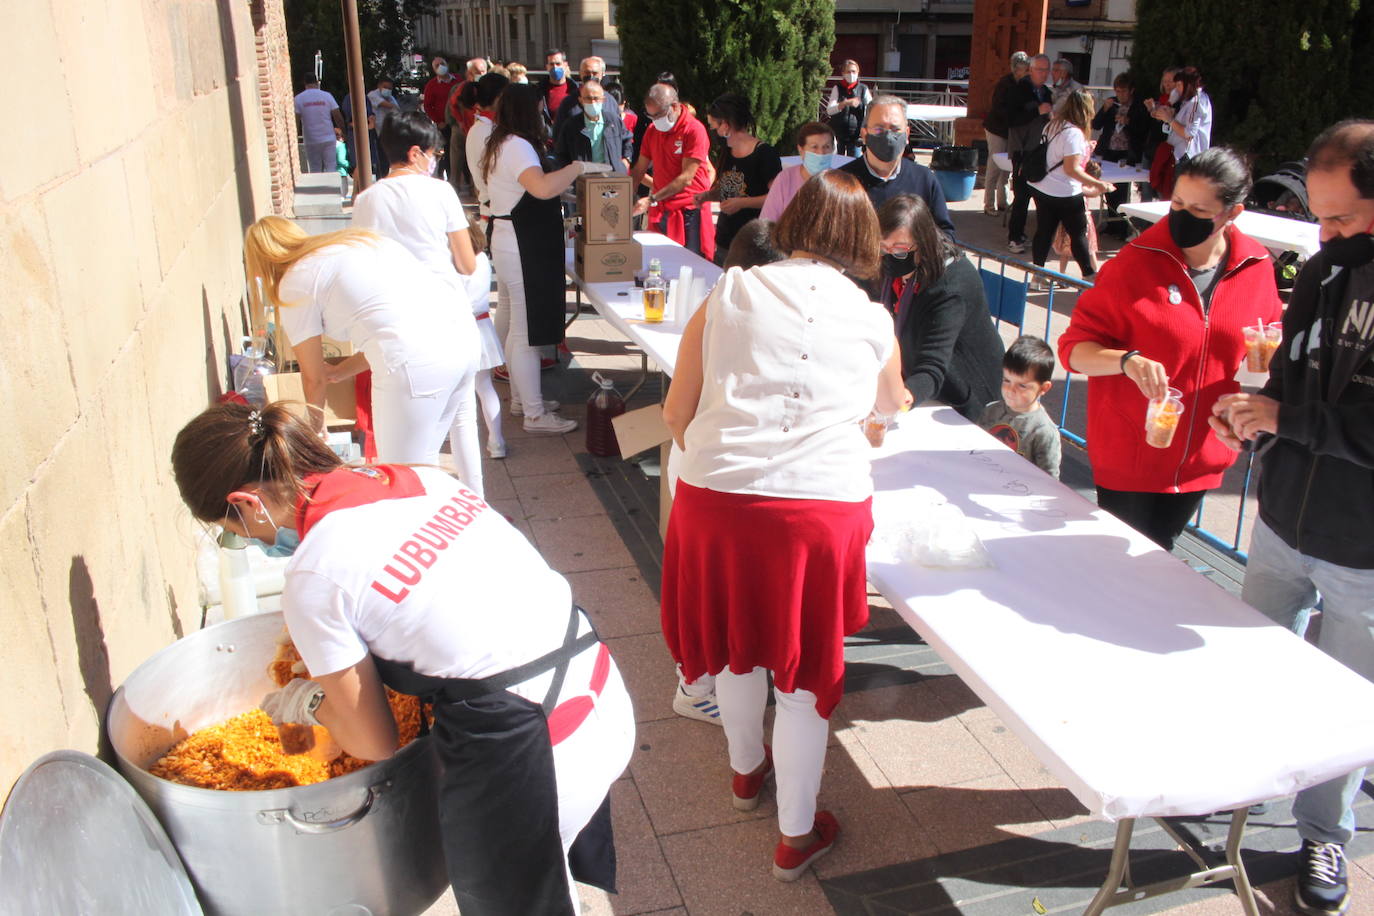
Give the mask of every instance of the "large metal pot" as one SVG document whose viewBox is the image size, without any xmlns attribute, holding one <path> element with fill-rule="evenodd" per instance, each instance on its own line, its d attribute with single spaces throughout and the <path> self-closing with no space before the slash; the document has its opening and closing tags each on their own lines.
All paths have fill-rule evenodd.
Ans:
<svg viewBox="0 0 1374 916">
<path fill-rule="evenodd" d="M 108 710 L 108 729 L 121 771 L 156 813 L 178 851 L 206 912 L 215 916 L 257 916 L 302 914 L 406 916 L 423 912 L 447 887 L 437 811 L 439 765 L 428 736 L 411 743 L 392 758 L 324 783 L 286 789 L 240 792 L 199 789 L 162 780 L 146 771 L 169 748 L 192 732 L 253 708 L 274 686 L 266 672 L 283 625 L 281 613 L 234 619 L 182 639 L 145 661 L 117 691 Z"/>
</svg>

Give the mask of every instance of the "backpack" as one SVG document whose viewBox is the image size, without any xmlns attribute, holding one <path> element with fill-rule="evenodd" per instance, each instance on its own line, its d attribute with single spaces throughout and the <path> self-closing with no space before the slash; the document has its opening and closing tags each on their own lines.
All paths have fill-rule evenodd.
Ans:
<svg viewBox="0 0 1374 916">
<path fill-rule="evenodd" d="M 1037 146 L 1026 152 L 1021 161 L 1021 176 L 1028 182 L 1040 182 L 1052 171 L 1061 167 L 1063 163 L 1062 159 L 1053 166 L 1049 166 L 1047 161 L 1050 142 L 1062 132 L 1063 128 L 1051 137 L 1047 137 L 1042 133 L 1041 141 Z"/>
</svg>

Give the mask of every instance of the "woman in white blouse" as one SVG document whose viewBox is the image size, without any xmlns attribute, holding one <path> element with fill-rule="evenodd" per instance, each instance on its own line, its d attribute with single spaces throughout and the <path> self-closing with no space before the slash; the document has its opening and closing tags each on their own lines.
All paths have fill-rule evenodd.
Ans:
<svg viewBox="0 0 1374 916">
<path fill-rule="evenodd" d="M 1172 148 L 1176 163 L 1187 157 L 1194 157 L 1209 149 L 1213 118 L 1212 104 L 1208 95 L 1204 90 L 1200 70 L 1190 66 L 1178 71 L 1175 77 L 1176 85 L 1180 93 L 1176 112 L 1171 113 L 1168 108 L 1156 108 L 1156 116 L 1165 121 L 1166 139 Z"/>
<path fill-rule="evenodd" d="M 1114 191 L 1113 186 L 1091 176 L 1085 171 L 1087 134 L 1094 112 L 1092 97 L 1085 91 L 1069 92 L 1055 111 L 1042 136 L 1049 141 L 1046 157 L 1048 170 L 1043 179 L 1029 183 L 1036 204 L 1037 228 L 1032 243 L 1033 261 L 1038 266 L 1044 266 L 1057 230 L 1063 224 L 1074 257 L 1085 279 L 1090 279 L 1097 271 L 1088 240 L 1088 215 L 1084 198 L 1086 194 L 1097 195 Z"/>
<path fill-rule="evenodd" d="M 830 715 L 843 690 L 843 638 L 867 624 L 864 548 L 872 529 L 870 448 L 859 424 L 873 409 L 890 416 L 908 404 L 891 318 L 853 282 L 873 276 L 878 267 L 879 230 L 873 209 L 859 181 L 843 172 L 826 171 L 805 183 L 774 228 L 773 243 L 788 259 L 746 271 L 729 269 L 685 330 L 663 416 L 684 453 L 664 550 L 662 615 L 665 638 L 687 681 L 713 673 L 733 773 L 733 806 L 752 810 L 776 758 L 780 840 L 774 852 L 774 876 L 792 881 L 832 846 L 839 828 L 830 812 L 815 811 Z M 771 750 L 763 739 L 763 721 L 770 671 L 778 706 Z"/>
</svg>

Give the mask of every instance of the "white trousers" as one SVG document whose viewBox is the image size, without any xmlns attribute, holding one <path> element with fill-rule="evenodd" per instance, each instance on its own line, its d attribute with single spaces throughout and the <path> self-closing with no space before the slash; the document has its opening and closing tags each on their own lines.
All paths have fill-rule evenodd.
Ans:
<svg viewBox="0 0 1374 916">
<path fill-rule="evenodd" d="M 628 766 L 634 747 L 635 723 L 630 697 L 617 668 L 612 660 L 608 679 L 589 716 L 572 734 L 553 748 L 558 797 L 559 827 L 565 856 L 577 836 L 594 815 L 613 784 Z M 580 912 L 577 888 L 570 875 L 568 879 L 574 913 Z"/>
<path fill-rule="evenodd" d="M 776 710 L 772 744 L 780 832 L 786 836 L 803 836 L 813 829 L 828 735 L 828 721 L 817 713 L 815 695 L 805 689 L 785 694 L 775 689 Z M 727 741 L 731 768 L 739 774 L 752 773 L 764 760 L 764 718 L 768 692 L 767 669 L 757 668 L 745 675 L 733 674 L 727 667 L 715 676 L 716 696 Z"/>
<path fill-rule="evenodd" d="M 1007 138 L 985 131 L 985 136 L 988 152 L 988 158 L 985 169 L 984 209 L 991 209 L 995 207 L 1007 208 L 1007 182 L 1011 173 L 1000 168 L 993 158 L 993 154 L 1007 152 Z"/>
<path fill-rule="evenodd" d="M 475 370 L 475 353 L 451 356 L 424 363 L 408 363 L 389 373 L 374 372 L 372 385 L 373 419 L 379 463 L 438 464 L 441 445 L 463 415 L 471 431 L 470 455 L 461 455 L 455 450 L 454 458 L 461 479 L 480 493 L 481 467 L 477 447 L 473 381 Z"/>
<path fill-rule="evenodd" d="M 502 339 L 511 386 L 511 401 L 521 404 L 525 418 L 532 419 L 542 416 L 545 411 L 540 375 L 540 351 L 529 344 L 528 323 L 523 276 L 517 241 L 508 221 L 498 220 L 493 235 L 491 254 L 498 282 L 498 314 L 496 319 L 498 334 Z"/>
</svg>

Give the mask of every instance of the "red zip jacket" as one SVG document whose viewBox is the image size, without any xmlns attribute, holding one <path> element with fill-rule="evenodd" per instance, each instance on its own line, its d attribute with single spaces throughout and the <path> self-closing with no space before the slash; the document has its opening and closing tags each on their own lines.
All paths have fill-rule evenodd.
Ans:
<svg viewBox="0 0 1374 916">
<path fill-rule="evenodd" d="M 1124 373 L 1088 379 L 1088 450 L 1096 484 L 1108 489 L 1135 492 L 1194 492 L 1216 487 L 1236 456 L 1211 433 L 1206 420 L 1219 396 L 1240 390 L 1234 376 L 1245 356 L 1243 326 L 1278 320 L 1282 311 L 1269 255 L 1263 247 L 1231 225 L 1225 229 L 1230 245 L 1223 274 L 1214 291 L 1210 314 L 1204 314 L 1199 294 L 1163 219 L 1124 247 L 1098 274 L 1093 288 L 1080 294 L 1068 327 L 1058 341 L 1059 359 L 1068 368 L 1074 346 L 1088 340 L 1109 348 L 1133 349 L 1165 366 L 1171 387 L 1181 390 L 1185 413 L 1169 449 L 1155 449 L 1145 442 L 1146 397 Z"/>
</svg>

